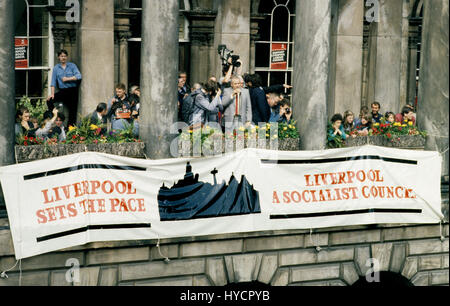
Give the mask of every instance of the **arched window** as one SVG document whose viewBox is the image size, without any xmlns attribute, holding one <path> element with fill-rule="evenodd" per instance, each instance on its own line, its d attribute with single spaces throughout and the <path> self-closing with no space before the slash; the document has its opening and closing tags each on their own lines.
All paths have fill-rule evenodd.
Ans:
<svg viewBox="0 0 450 306">
<path fill-rule="evenodd" d="M 16 99 L 19 100 L 24 96 L 28 96 L 31 100 L 45 99 L 49 88 L 49 73 L 53 51 L 50 42 L 51 29 L 50 14 L 47 9 L 48 4 L 48 0 L 21 0 L 16 2 L 15 7 L 15 34 L 16 56 L 16 71 L 15 75 L 16 81 Z"/>
<path fill-rule="evenodd" d="M 292 73 L 294 49 L 295 10 L 295 1 L 289 0 L 261 0 L 259 8 L 259 13 L 264 14 L 266 18 L 261 22 L 259 32 L 261 39 L 255 42 L 255 72 L 261 76 L 265 85 L 290 84 L 292 79 Z"/>
</svg>

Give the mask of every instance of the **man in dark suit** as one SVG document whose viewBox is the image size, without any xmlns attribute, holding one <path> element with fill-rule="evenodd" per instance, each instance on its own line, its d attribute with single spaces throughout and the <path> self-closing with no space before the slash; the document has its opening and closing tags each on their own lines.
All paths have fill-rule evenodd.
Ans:
<svg viewBox="0 0 450 306">
<path fill-rule="evenodd" d="M 108 111 L 107 104 L 105 103 L 99 103 L 96 109 L 92 114 L 90 118 L 91 122 L 91 124 L 100 125 L 98 126 L 103 125 L 101 133 L 101 135 L 105 135 L 107 132 L 107 127 L 106 129 L 107 121 L 107 115 Z"/>
<path fill-rule="evenodd" d="M 271 111 L 269 104 L 267 102 L 266 94 L 262 87 L 262 80 L 258 74 L 254 74 L 246 77 L 246 82 L 249 88 L 251 102 L 252 116 L 252 122 L 256 125 L 265 122 L 269 122 Z"/>
</svg>

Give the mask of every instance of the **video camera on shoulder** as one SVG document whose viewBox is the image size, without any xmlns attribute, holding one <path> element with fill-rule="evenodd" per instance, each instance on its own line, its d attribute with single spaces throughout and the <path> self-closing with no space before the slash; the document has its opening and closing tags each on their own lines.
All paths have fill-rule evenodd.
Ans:
<svg viewBox="0 0 450 306">
<path fill-rule="evenodd" d="M 222 65 L 224 66 L 228 66 L 230 65 L 228 61 L 229 61 L 230 57 L 232 59 L 231 64 L 232 65 L 235 67 L 240 67 L 241 65 L 241 63 L 237 60 L 241 59 L 239 55 L 233 55 L 234 51 L 233 50 L 229 50 L 226 45 L 219 45 L 218 49 L 218 53 L 220 56 L 222 61 Z"/>
</svg>

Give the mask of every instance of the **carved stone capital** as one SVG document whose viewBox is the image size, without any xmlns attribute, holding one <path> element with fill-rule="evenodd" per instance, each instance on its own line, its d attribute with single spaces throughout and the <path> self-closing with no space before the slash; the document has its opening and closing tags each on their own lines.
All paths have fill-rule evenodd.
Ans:
<svg viewBox="0 0 450 306">
<path fill-rule="evenodd" d="M 63 29 L 54 27 L 52 30 L 53 38 L 55 43 L 61 44 L 65 42 L 65 39 L 68 34 L 68 30 L 67 29 Z"/>
<path fill-rule="evenodd" d="M 72 30 L 68 30 L 68 34 L 70 39 L 70 43 L 73 45 L 75 44 L 77 39 L 77 34 L 76 36 L 77 31 L 74 29 L 70 29 Z"/>
<path fill-rule="evenodd" d="M 190 40 L 192 45 L 203 46 L 208 46 L 212 45 L 214 38 L 214 33 L 202 32 L 197 32 L 191 31 L 190 34 Z"/>
<path fill-rule="evenodd" d="M 116 34 L 115 37 L 116 41 L 120 44 L 127 44 L 129 39 L 133 36 L 132 35 L 131 31 L 116 31 L 115 34 Z"/>
</svg>

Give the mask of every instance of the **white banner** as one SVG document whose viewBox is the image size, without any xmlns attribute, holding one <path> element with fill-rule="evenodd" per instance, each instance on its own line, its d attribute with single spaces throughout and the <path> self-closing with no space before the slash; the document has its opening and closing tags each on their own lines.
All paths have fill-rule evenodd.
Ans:
<svg viewBox="0 0 450 306">
<path fill-rule="evenodd" d="M 438 223 L 443 216 L 441 210 L 440 177 L 442 159 L 437 152 L 415 151 L 369 146 L 319 151 L 286 152 L 250 149 L 222 156 L 198 159 L 143 160 L 96 153 L 84 153 L 0 168 L 0 178 L 5 197 L 17 260 L 91 242 L 167 238 L 288 229 L 310 229 L 341 226 L 392 223 L 403 224 Z"/>
</svg>

